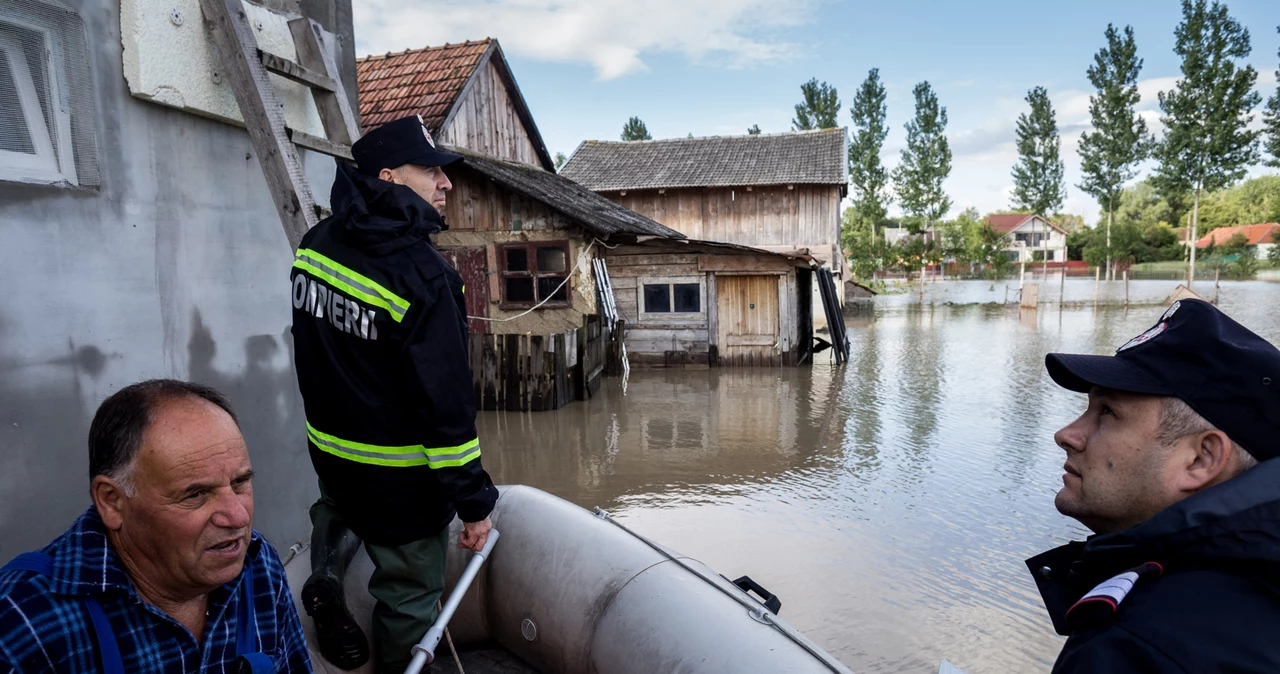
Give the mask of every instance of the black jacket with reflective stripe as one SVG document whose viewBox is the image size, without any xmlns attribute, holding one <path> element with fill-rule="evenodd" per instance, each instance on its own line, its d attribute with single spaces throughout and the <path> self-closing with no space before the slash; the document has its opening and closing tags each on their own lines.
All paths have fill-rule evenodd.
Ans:
<svg viewBox="0 0 1280 674">
<path fill-rule="evenodd" d="M 1280 672 L 1280 641 L 1271 636 L 1280 632 L 1280 470 L 1280 458 L 1261 463 L 1244 474 L 1182 500 L 1138 526 L 1053 549 L 1027 561 L 1058 633 L 1069 637 L 1054 667 L 1053 673 L 1132 674 L 1151 672 L 1207 673 L 1218 672 Z M 1162 573 L 1143 575 L 1113 608 L 1097 603 L 1071 608 L 1098 584 L 1152 560 L 1162 566 Z"/>
<path fill-rule="evenodd" d="M 409 188 L 362 175 L 344 164 L 339 170 L 332 191 L 333 216 L 317 224 L 303 238 L 290 275 L 296 370 L 305 410 L 311 458 L 319 478 L 349 526 L 365 541 L 392 546 L 437 534 L 457 514 L 465 521 L 482 521 L 494 507 L 498 493 L 482 466 L 475 424 L 476 405 L 468 358 L 466 314 L 461 276 L 439 255 L 428 237 L 441 230 L 442 216 Z"/>
</svg>

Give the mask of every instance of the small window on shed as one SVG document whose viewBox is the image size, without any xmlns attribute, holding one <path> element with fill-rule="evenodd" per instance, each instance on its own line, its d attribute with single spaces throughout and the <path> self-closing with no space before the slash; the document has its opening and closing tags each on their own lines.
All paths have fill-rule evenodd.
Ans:
<svg viewBox="0 0 1280 674">
<path fill-rule="evenodd" d="M 501 302 L 505 308 L 525 308 L 537 305 L 560 308 L 571 306 L 568 255 L 568 243 L 564 241 L 546 242 L 536 242 L 505 244 L 500 247 Z"/>
<path fill-rule="evenodd" d="M 650 280 L 642 284 L 642 314 L 702 314 L 702 287 L 700 283 L 663 280 Z"/>
</svg>

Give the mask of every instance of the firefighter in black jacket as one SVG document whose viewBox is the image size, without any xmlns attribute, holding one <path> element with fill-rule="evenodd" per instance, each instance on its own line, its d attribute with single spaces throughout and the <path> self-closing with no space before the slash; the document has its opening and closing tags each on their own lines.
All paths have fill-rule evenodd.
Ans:
<svg viewBox="0 0 1280 674">
<path fill-rule="evenodd" d="M 476 408 L 467 355 L 467 324 L 461 276 L 439 255 L 430 238 L 445 226 L 441 214 L 450 184 L 442 169 L 462 157 L 437 150 L 419 116 L 393 121 L 365 135 L 352 147 L 358 168 L 341 164 L 331 194 L 333 214 L 302 238 L 291 273 L 296 369 L 305 408 L 310 455 L 320 483 L 321 498 L 312 508 L 312 573 L 302 591 L 304 607 L 314 620 L 323 656 L 340 667 L 353 670 L 369 659 L 367 641 L 343 602 L 345 569 L 362 541 L 375 567 L 368 589 L 376 601 L 373 624 L 377 671 L 401 673 L 411 658 L 411 648 L 434 622 L 443 586 L 449 524 L 456 515 L 465 523 L 458 546 L 479 551 L 486 542 L 497 491 L 482 467 L 475 421 Z"/>
</svg>

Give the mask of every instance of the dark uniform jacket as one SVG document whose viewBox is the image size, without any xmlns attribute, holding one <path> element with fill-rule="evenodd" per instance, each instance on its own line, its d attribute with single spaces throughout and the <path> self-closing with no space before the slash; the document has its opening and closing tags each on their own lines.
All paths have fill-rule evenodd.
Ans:
<svg viewBox="0 0 1280 674">
<path fill-rule="evenodd" d="M 475 421 L 476 406 L 468 359 L 466 314 L 461 276 L 437 253 L 428 236 L 441 230 L 443 220 L 433 207 L 408 188 L 363 175 L 344 165 L 338 171 L 331 197 L 334 214 L 310 230 L 302 240 L 291 273 L 296 371 L 305 409 L 311 460 L 325 489 L 354 533 L 374 544 L 397 545 L 437 534 L 457 515 L 469 523 L 489 516 L 498 494 L 481 465 Z"/>
<path fill-rule="evenodd" d="M 1280 459 L 1261 463 L 1247 473 L 1176 503 L 1141 525 L 1053 549 L 1028 561 L 1056 630 L 1069 638 L 1053 669 L 1054 673 L 1221 672 L 1280 672 Z"/>
</svg>

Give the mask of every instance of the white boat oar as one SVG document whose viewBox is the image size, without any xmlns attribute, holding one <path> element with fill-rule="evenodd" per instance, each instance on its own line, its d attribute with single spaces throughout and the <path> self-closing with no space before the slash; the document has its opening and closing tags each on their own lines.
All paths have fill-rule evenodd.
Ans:
<svg viewBox="0 0 1280 674">
<path fill-rule="evenodd" d="M 474 554 L 440 613 L 436 621 L 419 642 L 412 649 L 413 657 L 404 674 L 420 674 L 422 670 L 434 660 L 434 652 L 444 633 L 445 628 L 460 604 L 468 588 L 478 573 L 485 560 L 491 553 L 499 537 L 499 532 L 495 529 L 490 529 L 486 543 L 482 550 Z"/>
</svg>

